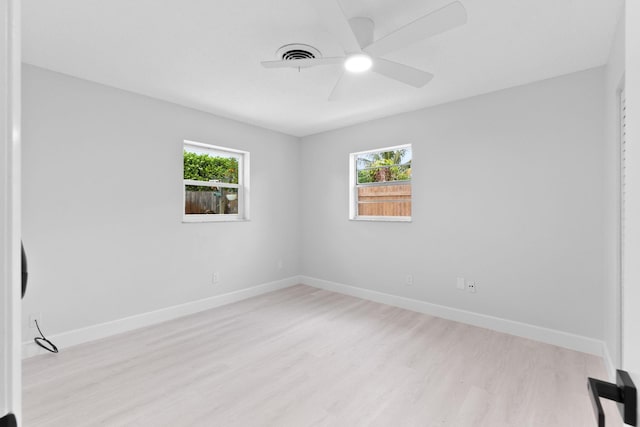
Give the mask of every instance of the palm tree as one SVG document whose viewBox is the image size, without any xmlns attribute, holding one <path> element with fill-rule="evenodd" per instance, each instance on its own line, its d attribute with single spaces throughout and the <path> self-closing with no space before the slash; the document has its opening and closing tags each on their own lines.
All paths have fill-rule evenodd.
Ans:
<svg viewBox="0 0 640 427">
<path fill-rule="evenodd" d="M 408 179 L 410 175 L 411 160 L 402 165 L 402 160 L 408 152 L 408 148 L 390 151 L 383 151 L 365 154 L 357 159 L 358 163 L 358 183 L 369 182 L 383 182 Z"/>
</svg>

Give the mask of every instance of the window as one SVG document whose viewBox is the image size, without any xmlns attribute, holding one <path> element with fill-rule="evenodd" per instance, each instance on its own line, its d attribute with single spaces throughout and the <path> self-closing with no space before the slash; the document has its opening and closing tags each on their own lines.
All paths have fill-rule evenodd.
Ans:
<svg viewBox="0 0 640 427">
<path fill-rule="evenodd" d="M 188 222 L 231 221 L 249 219 L 249 153 L 247 152 L 189 141 L 185 141 L 183 149 L 183 184 L 184 188 L 183 221 Z"/>
<path fill-rule="evenodd" d="M 411 165 L 412 157 L 411 144 L 355 153 L 350 154 L 350 206 L 349 219 L 361 220 L 411 221 L 412 192 L 411 187 Z"/>
</svg>

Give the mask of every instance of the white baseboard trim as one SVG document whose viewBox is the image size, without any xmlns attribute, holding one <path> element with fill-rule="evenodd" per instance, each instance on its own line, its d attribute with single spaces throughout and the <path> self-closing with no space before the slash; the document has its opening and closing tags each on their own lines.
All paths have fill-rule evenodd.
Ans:
<svg viewBox="0 0 640 427">
<path fill-rule="evenodd" d="M 554 345 L 603 357 L 604 353 L 604 343 L 596 339 L 519 322 L 422 301 L 338 283 L 306 276 L 300 276 L 300 282 L 310 286 L 406 309 L 501 332 Z"/>
<path fill-rule="evenodd" d="M 87 327 L 53 335 L 49 337 L 62 351 L 69 347 L 163 322 L 292 286 L 302 283 L 314 287 L 373 301 L 489 329 L 603 357 L 609 376 L 615 379 L 615 366 L 605 345 L 602 341 L 578 335 L 459 309 L 343 284 L 306 276 L 293 276 L 288 278 L 255 286 L 245 289 L 161 309 Z M 22 344 L 22 358 L 48 353 L 31 341 L 27 341 Z"/>
<path fill-rule="evenodd" d="M 301 280 L 300 276 L 293 276 L 288 278 L 263 284 L 240 290 L 203 299 L 161 309 L 87 327 L 53 335 L 49 337 L 58 347 L 63 352 L 65 348 L 122 333 L 163 322 L 253 297 L 299 284 Z M 38 346 L 32 341 L 27 341 L 22 344 L 22 359 L 41 354 L 49 354 Z"/>
</svg>

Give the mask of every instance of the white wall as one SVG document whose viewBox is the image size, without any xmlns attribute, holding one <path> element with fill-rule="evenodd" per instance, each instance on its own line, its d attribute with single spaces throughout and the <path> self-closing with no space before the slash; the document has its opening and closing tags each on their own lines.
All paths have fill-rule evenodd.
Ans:
<svg viewBox="0 0 640 427">
<path fill-rule="evenodd" d="M 309 137 L 302 140 L 26 65 L 24 72 L 24 238 L 30 257 L 30 290 L 24 304 L 23 325 L 30 313 L 41 313 L 46 333 L 56 334 L 300 274 L 599 339 L 605 337 L 603 310 L 603 205 L 605 198 L 602 138 L 604 131 L 604 69 L 591 70 Z M 251 151 L 252 221 L 242 223 L 188 224 L 181 223 L 181 151 L 183 138 Z M 414 218 L 412 223 L 376 223 L 348 221 L 348 152 L 412 142 L 414 150 Z M 457 275 L 479 282 L 477 295 L 461 292 L 454 287 Z M 211 272 L 220 271 L 220 285 L 211 285 Z M 414 275 L 414 286 L 404 285 L 406 273 Z M 284 269 L 277 270 L 277 260 L 284 260 Z M 25 339 L 35 333 L 24 328 Z"/>
<path fill-rule="evenodd" d="M 604 128 L 604 70 L 600 68 L 308 137 L 302 139 L 301 162 L 303 166 L 302 225 L 304 229 L 302 275 L 398 295 L 599 339 L 603 337 L 602 297 L 603 293 L 603 184 L 602 139 Z M 404 143 L 413 143 L 413 223 L 375 223 L 348 221 L 348 153 Z M 478 282 L 478 291 L 475 295 L 456 290 L 456 275 Z M 414 286 L 405 286 L 405 274 L 414 274 Z"/>
<path fill-rule="evenodd" d="M 604 295 L 603 299 L 604 311 L 604 339 L 610 359 L 609 363 L 617 367 L 621 366 L 620 342 L 621 338 L 620 331 L 621 314 L 620 309 L 620 201 L 620 134 L 619 93 L 623 85 L 624 73 L 625 37 L 624 14 L 622 12 L 616 31 L 608 63 L 605 69 L 605 91 L 604 95 L 605 109 L 605 131 L 603 160 L 604 164 L 604 247 Z"/>
<path fill-rule="evenodd" d="M 30 281 L 28 294 L 24 301 L 23 322 L 26 326 L 29 313 L 42 313 L 45 333 L 54 334 L 204 298 L 298 274 L 298 171 L 299 145 L 296 138 L 26 65 L 23 77 L 23 141 L 23 238 L 29 257 Z M 182 143 L 186 139 L 251 151 L 251 222 L 182 224 Z M 211 285 L 213 271 L 220 272 L 220 285 Z M 34 335 L 34 331 L 24 329 L 24 339 Z M 276 268 L 279 259 L 283 259 L 283 269 Z"/>
</svg>

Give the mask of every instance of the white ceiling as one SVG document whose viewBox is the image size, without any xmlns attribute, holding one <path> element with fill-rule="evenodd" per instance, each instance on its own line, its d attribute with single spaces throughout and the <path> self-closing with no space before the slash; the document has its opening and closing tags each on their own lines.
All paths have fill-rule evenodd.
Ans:
<svg viewBox="0 0 640 427">
<path fill-rule="evenodd" d="M 342 71 L 340 65 L 301 69 L 264 69 L 259 61 L 275 59 L 275 51 L 286 43 L 304 43 L 316 47 L 325 56 L 343 56 L 343 49 L 317 16 L 309 0 L 23 0 L 23 59 L 27 63 L 298 136 L 306 135 L 603 65 L 607 61 L 616 22 L 622 8 L 622 0 L 461 0 L 468 12 L 468 23 L 464 26 L 409 46 L 385 57 L 435 74 L 435 78 L 425 87 L 416 89 L 371 73 L 361 76 L 342 100 L 329 102 L 327 98 Z M 375 39 L 453 0 L 340 0 L 347 17 L 368 16 L 376 23 Z"/>
</svg>

